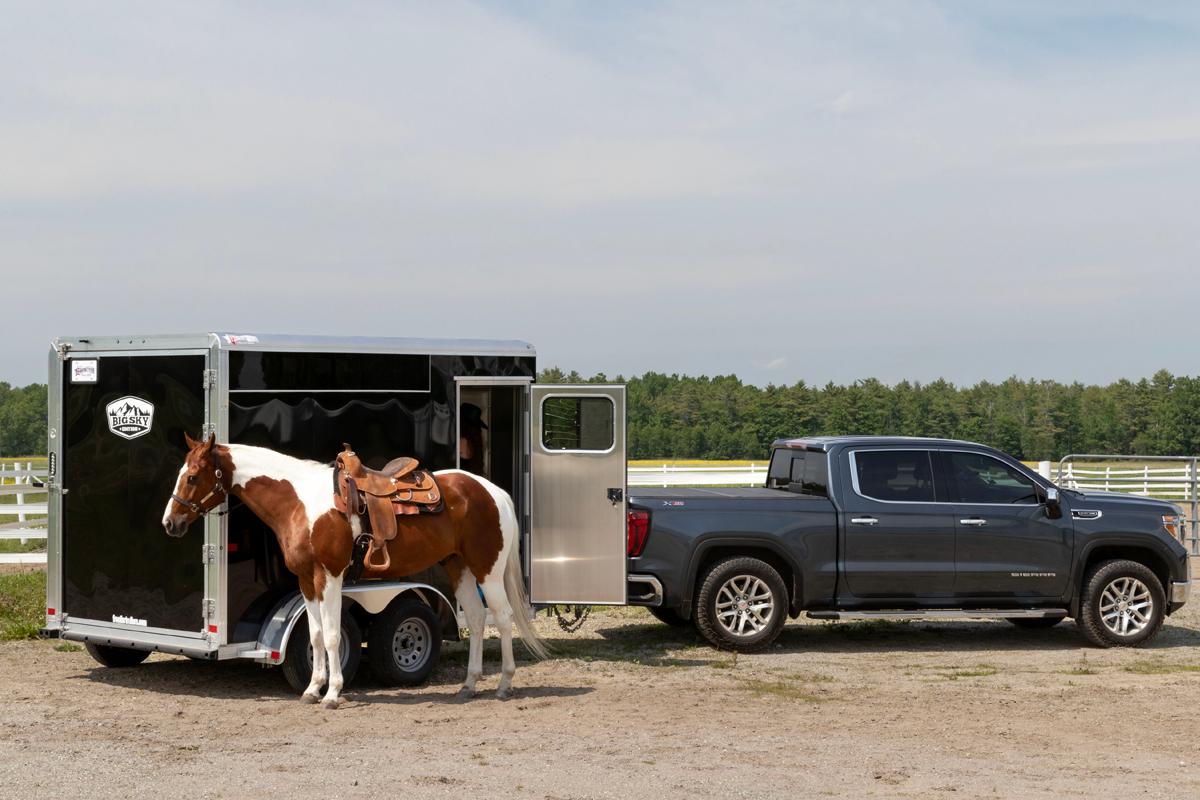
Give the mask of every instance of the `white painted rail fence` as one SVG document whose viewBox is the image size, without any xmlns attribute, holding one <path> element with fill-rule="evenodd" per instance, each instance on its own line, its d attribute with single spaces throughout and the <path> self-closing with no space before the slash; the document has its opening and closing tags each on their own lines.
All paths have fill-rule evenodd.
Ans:
<svg viewBox="0 0 1200 800">
<path fill-rule="evenodd" d="M 15 496 L 15 503 L 0 503 L 0 516 L 17 515 L 17 521 L 0 523 L 0 539 L 20 539 L 23 545 L 31 539 L 43 539 L 47 537 L 45 516 L 48 512 L 46 499 L 27 503 L 27 495 L 46 495 L 46 489 L 33 485 L 34 481 L 42 482 L 48 473 L 44 470 L 34 470 L 28 461 L 23 470 L 19 462 L 10 464 L 0 462 L 0 496 Z M 0 563 L 46 563 L 46 557 L 44 553 L 0 553 Z"/>
<path fill-rule="evenodd" d="M 759 464 L 753 463 L 749 466 L 727 466 L 707 467 L 664 464 L 660 467 L 627 467 L 627 485 L 632 486 L 656 486 L 660 487 L 683 486 L 761 486 L 765 484 L 768 463 Z"/>
</svg>

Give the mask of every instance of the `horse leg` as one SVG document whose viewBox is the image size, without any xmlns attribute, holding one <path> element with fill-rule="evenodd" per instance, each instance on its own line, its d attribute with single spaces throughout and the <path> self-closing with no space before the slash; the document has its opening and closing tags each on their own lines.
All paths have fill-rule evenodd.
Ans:
<svg viewBox="0 0 1200 800">
<path fill-rule="evenodd" d="M 486 577 L 481 587 L 501 638 L 502 660 L 502 674 L 496 696 L 503 701 L 513 697 L 512 680 L 515 670 L 515 662 L 513 654 L 512 629 L 512 611 L 505 590 L 503 575 L 503 567 L 505 562 L 501 560 L 491 574 Z"/>
<path fill-rule="evenodd" d="M 455 592 L 456 599 L 463 608 L 469 631 L 469 656 L 466 680 L 458 693 L 459 698 L 470 698 L 474 696 L 477 681 L 482 677 L 482 665 L 483 645 L 486 611 L 477 589 L 477 581 L 468 569 L 462 568 Z"/>
<path fill-rule="evenodd" d="M 341 668 L 339 651 L 340 645 L 342 598 L 341 594 L 342 576 L 333 576 L 326 572 L 324 591 L 324 598 L 320 603 L 320 610 L 324 635 L 323 648 L 329 658 L 329 671 L 328 690 L 320 705 L 324 709 L 337 709 L 340 702 L 340 693 L 343 687 L 343 676 Z M 318 647 L 314 643 L 314 654 Z"/>
<path fill-rule="evenodd" d="M 313 665 L 310 683 L 301 697 L 304 703 L 314 704 L 320 701 L 320 691 L 326 680 L 325 667 L 325 653 L 322 638 L 322 621 L 320 611 L 320 603 L 315 597 L 311 599 L 305 596 L 305 604 L 309 628 L 310 643 L 313 651 Z M 302 642 L 294 642 L 293 646 L 303 647 Z"/>
</svg>

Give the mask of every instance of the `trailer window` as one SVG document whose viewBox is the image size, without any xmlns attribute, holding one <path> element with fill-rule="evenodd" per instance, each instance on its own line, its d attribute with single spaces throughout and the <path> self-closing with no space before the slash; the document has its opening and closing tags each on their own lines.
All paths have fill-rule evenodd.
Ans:
<svg viewBox="0 0 1200 800">
<path fill-rule="evenodd" d="M 589 451 L 608 451 L 614 446 L 614 403 L 608 396 L 549 396 L 542 403 L 542 443 L 547 450 Z"/>
<path fill-rule="evenodd" d="M 230 391 L 258 391 L 315 392 L 322 391 L 391 392 L 430 391 L 430 364 L 428 355 L 381 353 L 320 353 L 234 351 L 229 353 Z"/>
</svg>

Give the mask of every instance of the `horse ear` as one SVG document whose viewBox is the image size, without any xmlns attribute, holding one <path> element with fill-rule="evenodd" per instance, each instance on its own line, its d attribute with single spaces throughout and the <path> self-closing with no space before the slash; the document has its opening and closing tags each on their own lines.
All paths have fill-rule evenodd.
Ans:
<svg viewBox="0 0 1200 800">
<path fill-rule="evenodd" d="M 190 437 L 185 430 L 184 435 L 186 444 L 189 450 L 193 450 L 197 447 L 197 442 Z"/>
<path fill-rule="evenodd" d="M 215 439 L 215 433 L 211 434 L 207 442 L 205 443 L 208 450 L 211 451 L 215 448 L 216 444 Z"/>
</svg>

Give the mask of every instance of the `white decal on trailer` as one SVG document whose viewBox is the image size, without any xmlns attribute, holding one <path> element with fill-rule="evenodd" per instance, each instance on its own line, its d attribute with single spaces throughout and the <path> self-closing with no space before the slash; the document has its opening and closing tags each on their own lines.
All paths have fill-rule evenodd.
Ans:
<svg viewBox="0 0 1200 800">
<path fill-rule="evenodd" d="M 127 439 L 133 439 L 146 434 L 150 431 L 154 412 L 154 404 L 137 397 L 127 396 L 112 402 L 105 407 L 110 431 L 118 436 Z"/>
</svg>

